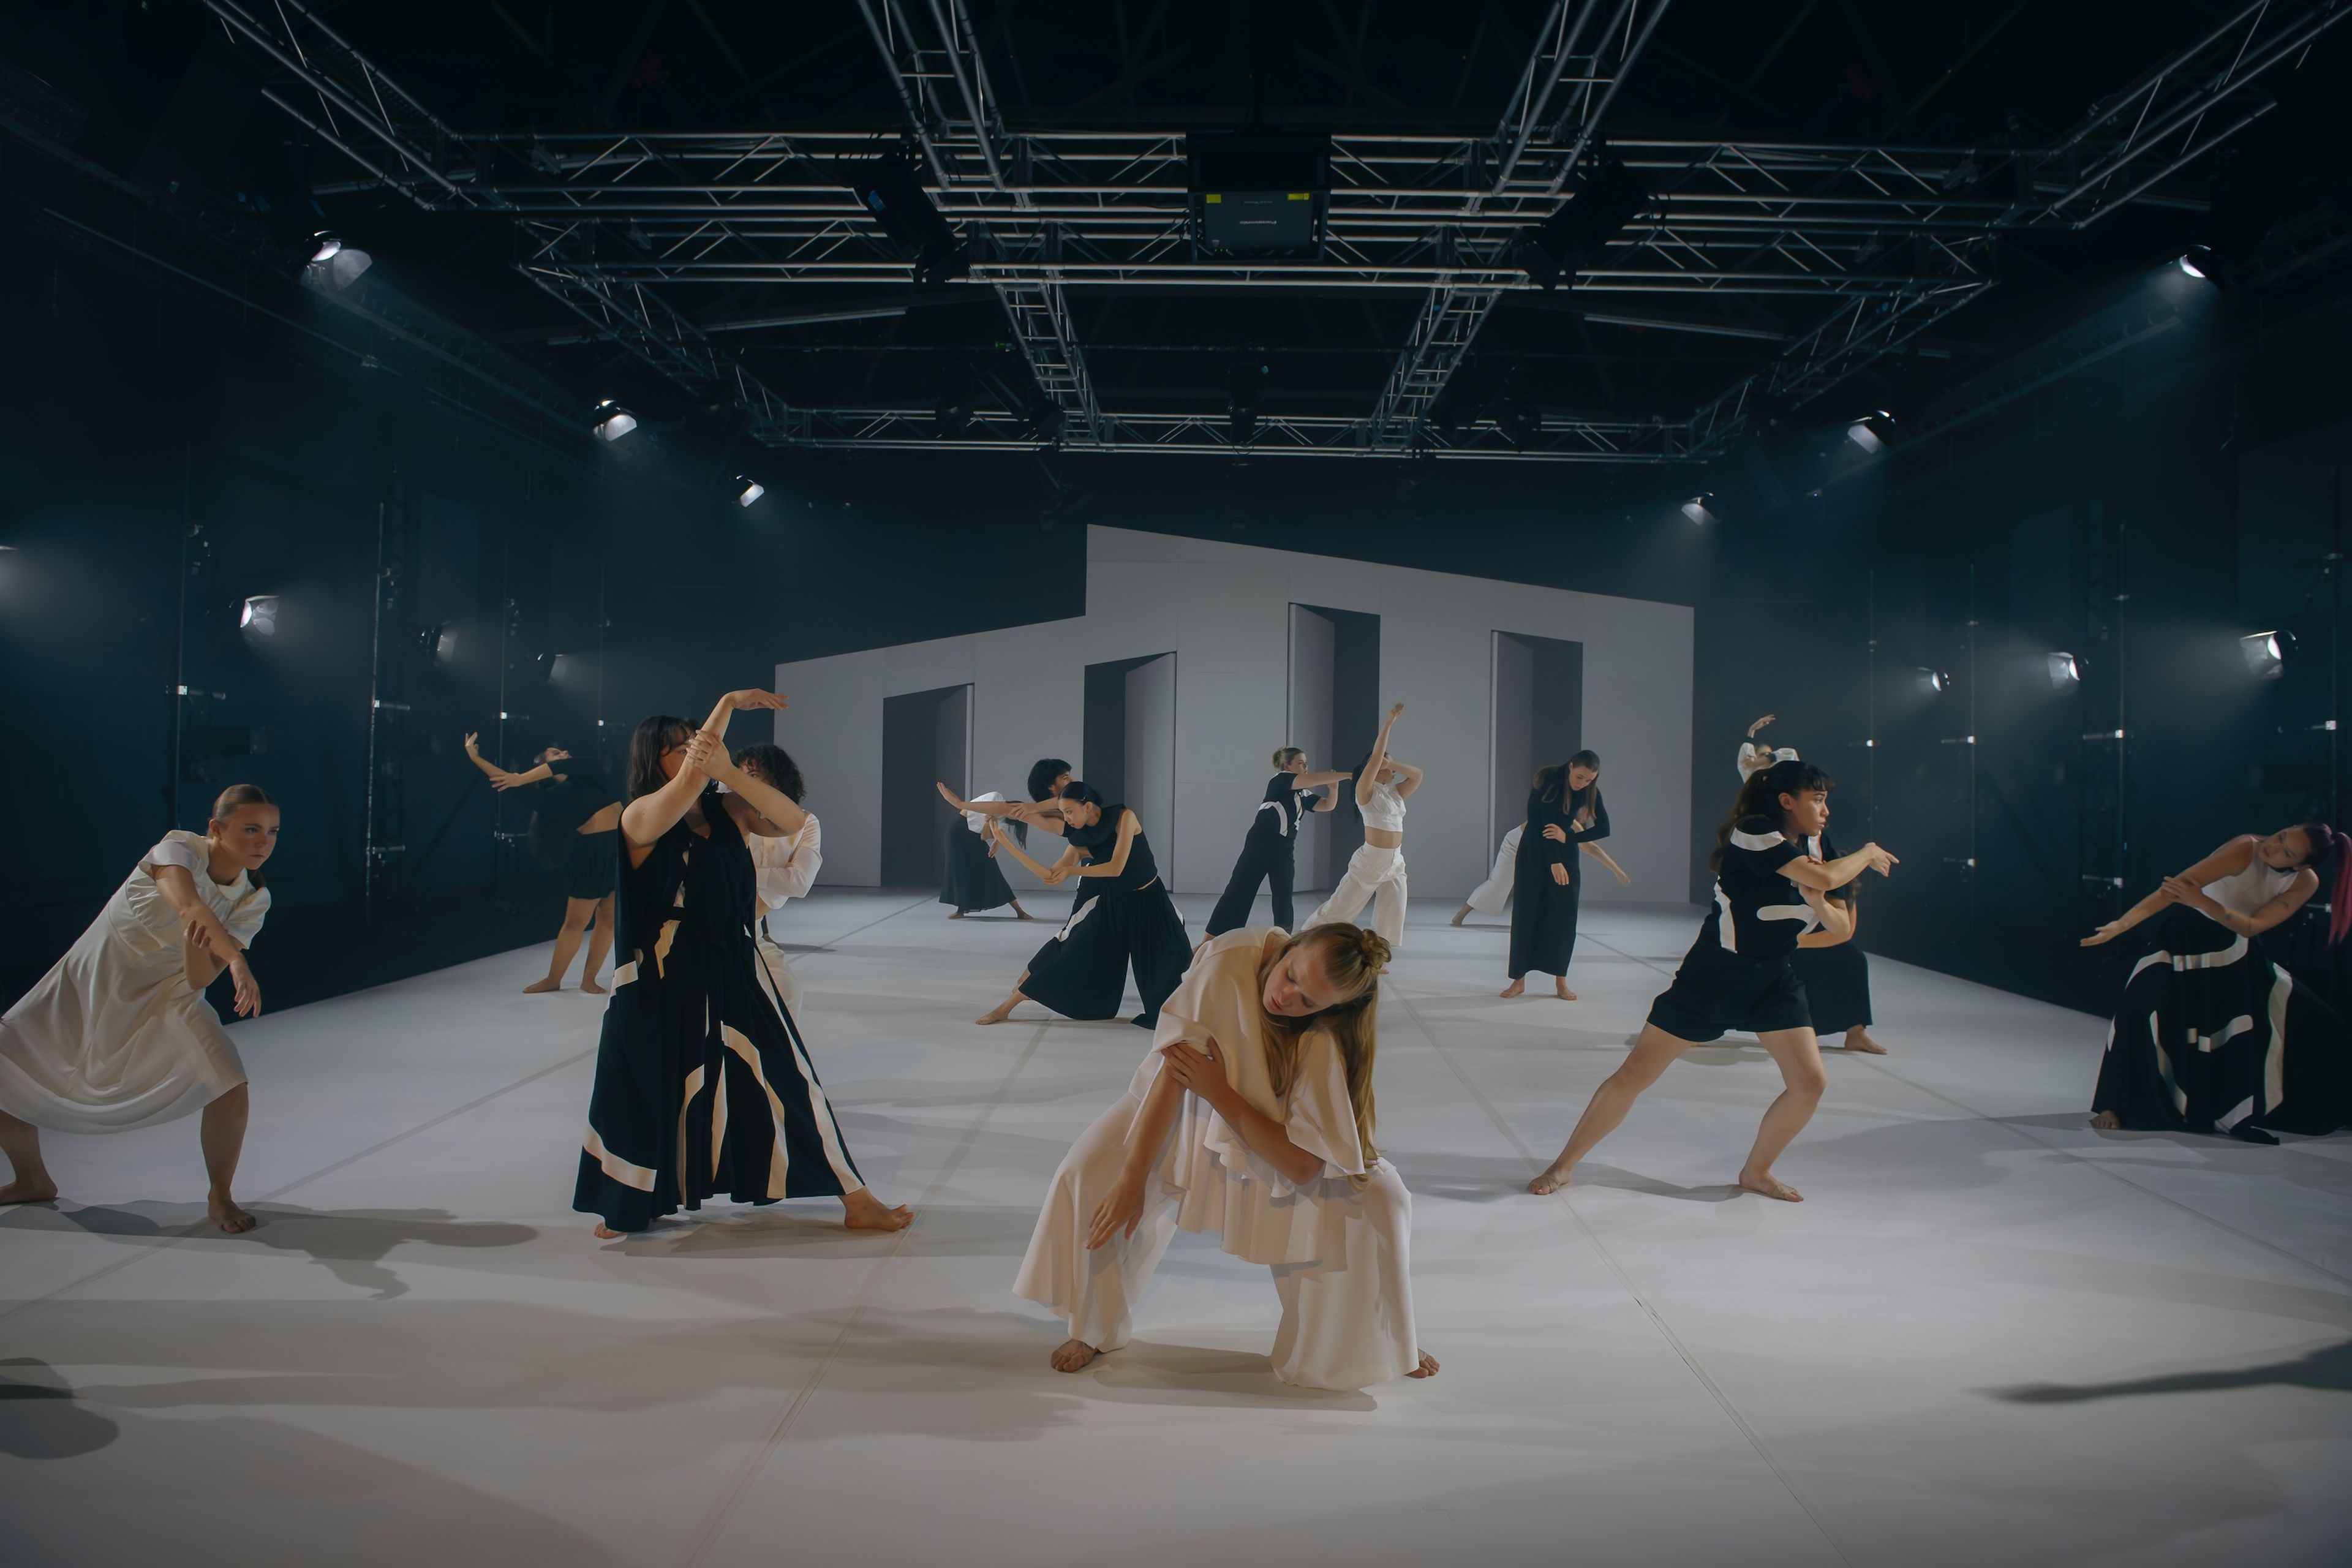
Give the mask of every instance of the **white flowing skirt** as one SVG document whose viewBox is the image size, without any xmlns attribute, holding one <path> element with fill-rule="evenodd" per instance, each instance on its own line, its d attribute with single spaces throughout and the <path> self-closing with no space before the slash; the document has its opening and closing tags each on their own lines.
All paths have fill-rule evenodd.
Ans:
<svg viewBox="0 0 2352 1568">
<path fill-rule="evenodd" d="M 1297 1190 L 1321 1209 L 1319 1232 L 1336 1238 L 1316 1260 L 1271 1266 L 1282 1313 L 1272 1352 L 1275 1373 L 1286 1384 L 1351 1392 L 1405 1375 L 1420 1364 L 1408 1267 L 1411 1196 L 1392 1165 L 1376 1161 L 1361 1190 L 1339 1177 L 1326 1177 Z M 1118 1178 L 1140 1100 L 1130 1093 L 1104 1113 L 1079 1139 L 1057 1169 L 1013 1289 L 1066 1319 L 1071 1337 L 1107 1352 L 1130 1342 L 1134 1310 L 1179 1225 L 1183 1191 L 1155 1179 L 1136 1230 L 1090 1252 L 1085 1245 L 1093 1210 Z"/>
<path fill-rule="evenodd" d="M 1483 913 L 1498 916 L 1505 913 L 1515 891 L 1515 862 L 1523 827 L 1514 827 L 1505 835 L 1489 877 L 1470 894 L 1467 901 L 1470 907 Z"/>
</svg>

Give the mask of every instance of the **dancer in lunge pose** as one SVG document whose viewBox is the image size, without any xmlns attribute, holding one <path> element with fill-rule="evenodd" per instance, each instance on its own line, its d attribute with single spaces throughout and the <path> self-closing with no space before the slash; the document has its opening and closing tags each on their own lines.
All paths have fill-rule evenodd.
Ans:
<svg viewBox="0 0 2352 1568">
<path fill-rule="evenodd" d="M 1516 857 L 1524 835 L 1525 823 L 1514 826 L 1504 837 L 1489 877 L 1475 889 L 1448 923 L 1459 927 L 1473 911 L 1496 915 L 1506 914 L 1512 901 L 1516 884 Z M 1622 886 L 1630 885 L 1632 879 L 1598 844 L 1589 842 L 1579 846 L 1582 854 L 1600 861 L 1611 870 Z"/>
<path fill-rule="evenodd" d="M 786 830 L 781 837 L 754 834 L 746 840 L 754 866 L 757 939 L 766 974 L 772 981 L 784 1010 L 797 1016 L 801 1004 L 800 984 L 782 948 L 774 939 L 767 921 L 791 899 L 806 897 L 822 866 L 821 828 L 817 818 L 802 807 L 797 825 L 783 819 L 776 824 Z M 740 748 L 735 753 L 736 765 L 775 789 L 798 807 L 805 798 L 805 785 L 798 765 L 789 754 L 773 743 L 761 742 Z"/>
<path fill-rule="evenodd" d="M 225 970 L 231 975 L 236 1016 L 258 1016 L 261 995 L 246 954 L 270 908 L 260 869 L 278 843 L 279 810 L 260 786 L 240 783 L 220 793 L 204 834 L 173 829 L 146 853 L 76 943 L 0 1020 L 0 1148 L 13 1177 L 0 1191 L 0 1204 L 52 1202 L 59 1194 L 42 1160 L 40 1130 L 107 1133 L 155 1124 L 201 1110 L 200 1142 L 208 1180 L 207 1215 L 223 1232 L 241 1235 L 257 1223 L 231 1195 L 248 1118 L 247 1079 L 241 1060 L 204 993 Z"/>
<path fill-rule="evenodd" d="M 1499 995 L 1507 999 L 1524 994 L 1524 975 L 1532 971 L 1554 974 L 1557 997 L 1575 1001 L 1565 976 L 1572 959 L 1580 909 L 1581 880 L 1575 848 L 1608 836 L 1612 827 L 1599 785 L 1600 758 L 1590 749 L 1578 751 L 1565 763 L 1544 767 L 1534 775 L 1514 872 L 1516 893 L 1513 902 L 1508 971 L 1510 984 Z"/>
<path fill-rule="evenodd" d="M 1858 883 L 1850 883 L 1830 895 L 1845 908 L 1847 929 L 1843 935 L 1827 929 L 1810 930 L 1801 938 L 1791 964 L 1804 987 L 1818 1039 L 1839 1038 L 1841 1049 L 1858 1054 L 1885 1055 L 1887 1050 L 1868 1033 L 1873 1016 L 1867 956 L 1858 943 Z M 1776 718 L 1769 713 L 1755 721 L 1739 750 L 1738 769 L 1743 786 L 1754 773 L 1779 762 L 1798 760 L 1798 752 L 1790 748 L 1769 749 L 1753 742 L 1753 737 Z M 1818 861 L 1839 858 L 1827 831 L 1807 844 L 1808 853 Z"/>
<path fill-rule="evenodd" d="M 1595 1092 L 1560 1154 L 1528 1189 L 1545 1194 L 1568 1184 L 1576 1164 L 1622 1121 L 1634 1100 L 1685 1050 L 1734 1030 L 1753 1031 L 1781 1070 L 1785 1089 L 1769 1106 L 1738 1181 L 1742 1189 L 1783 1201 L 1801 1201 L 1800 1193 L 1773 1175 L 1773 1163 L 1811 1118 L 1827 1082 L 1803 993 L 1790 962 L 1798 936 L 1815 924 L 1843 930 L 1846 915 L 1826 894 L 1871 868 L 1886 875 L 1896 859 L 1875 844 L 1826 864 L 1809 858 L 1803 846 L 1827 825 L 1830 776 L 1816 767 L 1791 759 L 1756 773 L 1743 787 L 1709 863 L 1717 874 L 1714 904 L 1668 990 L 1656 998 L 1626 1060 Z"/>
<path fill-rule="evenodd" d="M 909 1223 L 912 1212 L 877 1200 L 854 1165 L 791 1014 L 782 1004 L 752 935 L 756 880 L 746 836 L 780 836 L 804 814 L 777 788 L 735 764 L 723 745 L 728 720 L 737 709 L 782 710 L 783 697 L 746 689 L 721 698 L 700 731 L 665 714 L 643 720 L 631 741 L 623 834 L 626 863 L 619 901 L 621 961 L 604 1018 L 573 1207 L 600 1216 L 600 1238 L 642 1230 L 658 1218 L 720 1194 L 751 1205 L 806 1196 L 839 1196 L 849 1227 L 896 1230 Z"/>
<path fill-rule="evenodd" d="M 1338 800 L 1335 785 L 1351 775 L 1338 772 L 1309 773 L 1307 754 L 1297 747 L 1284 746 L 1272 752 L 1275 773 L 1266 785 L 1227 885 L 1211 915 L 1205 931 L 1210 937 L 1246 925 L 1260 883 L 1267 885 L 1271 895 L 1273 924 L 1288 931 L 1294 924 L 1295 847 L 1305 813 L 1332 811 Z M 1319 789 L 1322 793 L 1310 802 L 1306 797 Z"/>
<path fill-rule="evenodd" d="M 1129 1342 L 1133 1312 L 1175 1230 L 1218 1233 L 1227 1254 L 1270 1266 L 1283 1312 L 1271 1355 L 1277 1378 L 1302 1386 L 1352 1391 L 1402 1376 L 1429 1377 L 1440 1368 L 1417 1342 L 1409 1268 L 1411 1196 L 1376 1145 L 1373 1088 L 1378 974 L 1391 955 L 1382 938 L 1347 923 L 1331 923 L 1292 936 L 1276 928 L 1245 928 L 1205 941 L 1162 1011 L 1154 1042 L 1124 1097 L 1083 1133 L 1057 1170 L 1013 1289 L 1064 1318 L 1069 1336 L 1050 1356 L 1055 1370 L 1072 1373 Z"/>
<path fill-rule="evenodd" d="M 1105 805 L 1097 791 L 1074 781 L 1061 795 L 1066 850 L 1052 867 L 1040 866 L 1009 837 L 1000 837 L 1000 847 L 1051 887 L 1074 877 L 1101 882 L 1101 891 L 1091 899 L 1081 899 L 1059 931 L 1036 952 L 1007 999 L 975 1022 L 985 1026 L 1003 1022 L 1020 1001 L 1034 1000 L 1074 1020 L 1108 1018 L 1118 1013 L 1130 963 L 1143 1009 L 1130 1022 L 1154 1027 L 1161 1003 L 1179 982 L 1191 954 L 1181 919 L 1170 898 L 1135 813 L 1120 805 Z M 971 808 L 940 785 L 942 792 L 959 810 Z"/>
<path fill-rule="evenodd" d="M 2084 940 L 2084 946 L 2101 945 L 2154 916 L 2159 917 L 2151 950 L 2133 965 L 2114 1018 L 2095 1089 L 2093 1125 L 2103 1130 L 2219 1131 L 2257 1143 L 2275 1143 L 2277 1131 L 2326 1134 L 2352 1121 L 2352 1052 L 2343 1018 L 2268 955 L 2263 937 L 2313 898 L 2327 871 L 2330 946 L 2352 931 L 2352 843 L 2325 823 L 2306 823 L 2262 837 L 2243 836 L 2230 840 Z"/>
<path fill-rule="evenodd" d="M 1369 902 L 1373 906 L 1371 925 L 1392 949 L 1401 943 L 1407 909 L 1407 871 L 1402 850 L 1405 800 L 1419 787 L 1424 771 L 1389 756 L 1388 743 L 1395 723 L 1405 709 L 1400 702 L 1389 710 L 1369 753 L 1354 773 L 1354 798 L 1363 824 L 1363 844 L 1353 853 L 1343 879 L 1306 922 L 1308 928 L 1332 921 L 1352 922 Z"/>
<path fill-rule="evenodd" d="M 996 863 L 1000 833 L 995 817 L 973 809 L 950 820 L 945 832 L 943 880 L 938 901 L 951 906 L 950 919 L 961 919 L 967 914 L 1011 905 L 1018 920 L 1034 920 L 1019 902 Z M 975 796 L 974 804 L 1012 804 L 998 791 Z M 1023 823 L 1020 817 L 1007 817 L 1011 822 Z"/>
<path fill-rule="evenodd" d="M 535 785 L 531 797 L 533 811 L 524 839 L 534 859 L 546 868 L 565 871 L 566 909 L 545 976 L 523 988 L 528 994 L 558 992 L 572 959 L 587 939 L 581 990 L 593 994 L 606 994 L 597 979 L 613 942 L 614 898 L 619 869 L 618 829 L 623 803 L 601 770 L 573 765 L 569 752 L 556 745 L 541 749 L 530 770 L 510 773 L 479 756 L 477 731 L 464 737 L 466 755 L 490 778 L 493 788 L 502 792 Z"/>
</svg>

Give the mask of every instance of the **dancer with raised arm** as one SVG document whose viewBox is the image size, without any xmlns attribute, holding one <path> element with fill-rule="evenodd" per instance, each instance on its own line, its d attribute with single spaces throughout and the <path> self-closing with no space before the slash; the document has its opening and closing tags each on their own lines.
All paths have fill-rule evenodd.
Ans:
<svg viewBox="0 0 2352 1568">
<path fill-rule="evenodd" d="M 1007 999 L 975 1022 L 984 1026 L 1003 1023 L 1021 1000 L 1034 1000 L 1074 1020 L 1108 1018 L 1118 1014 L 1130 963 L 1143 1010 L 1129 1021 L 1146 1027 L 1156 1026 L 1161 1003 L 1178 984 L 1191 955 L 1181 920 L 1163 883 L 1137 815 L 1121 805 L 1104 803 L 1097 791 L 1075 780 L 1062 791 L 1065 851 L 1052 867 L 1041 866 L 1007 837 L 999 847 L 1051 887 L 1071 878 L 1101 881 L 1101 892 L 1081 900 L 1058 932 L 1036 952 Z M 941 792 L 959 810 L 971 808 L 941 785 Z"/>
<path fill-rule="evenodd" d="M 754 867 L 757 938 L 766 975 L 772 981 L 782 1005 L 797 1018 L 802 998 L 798 980 L 781 944 L 773 937 L 767 921 L 790 900 L 807 896 L 822 866 L 821 827 L 817 818 L 803 807 L 799 826 L 779 821 L 787 831 L 781 837 L 753 834 L 747 840 Z M 805 798 L 805 784 L 797 763 L 785 751 L 769 742 L 742 746 L 734 754 L 737 766 L 772 787 L 800 808 Z"/>
<path fill-rule="evenodd" d="M 2269 956 L 2263 938 L 2317 894 L 2327 871 L 2330 947 L 2352 931 L 2352 843 L 2326 824 L 2315 822 L 2230 840 L 2084 940 L 2084 947 L 2104 944 L 2153 917 L 2159 917 L 2150 951 L 2136 962 L 2123 988 L 2095 1088 L 2093 1125 L 2103 1130 L 2219 1131 L 2255 1143 L 2276 1143 L 2276 1132 L 2326 1134 L 2352 1121 L 2352 1068 L 2344 1018 Z"/>
<path fill-rule="evenodd" d="M 1271 1355 L 1276 1377 L 1294 1385 L 1350 1391 L 1440 1370 L 1418 1342 L 1410 1278 L 1411 1195 L 1376 1146 L 1373 1090 L 1378 975 L 1391 955 L 1382 938 L 1347 923 L 1332 923 L 1293 936 L 1276 928 L 1246 928 L 1204 941 L 1162 1011 L 1153 1044 L 1123 1097 L 1081 1136 L 1057 1169 L 1013 1289 L 1054 1311 L 1068 1327 L 1049 1364 L 1068 1373 L 1129 1342 L 1135 1310 L 1176 1229 L 1218 1234 L 1228 1255 L 1271 1267 L 1282 1312 Z"/>
<path fill-rule="evenodd" d="M 1211 937 L 1246 925 L 1260 884 L 1266 884 L 1271 894 L 1273 924 L 1287 931 L 1294 923 L 1295 844 L 1306 812 L 1330 812 L 1337 803 L 1336 784 L 1350 777 L 1345 773 L 1309 773 L 1307 754 L 1297 747 L 1284 746 L 1272 752 L 1275 774 L 1267 783 L 1227 885 L 1210 916 L 1206 931 Z M 1320 789 L 1321 793 L 1311 803 L 1305 797 Z"/>
<path fill-rule="evenodd" d="M 1599 785 L 1600 758 L 1590 749 L 1577 751 L 1565 763 L 1543 767 L 1534 775 L 1516 866 L 1508 967 L 1509 984 L 1500 995 L 1509 999 L 1525 994 L 1524 975 L 1532 971 L 1554 974 L 1557 998 L 1570 1001 L 1579 999 L 1568 987 L 1565 974 L 1572 960 L 1580 910 L 1581 879 L 1576 849 L 1609 835 L 1611 825 Z"/>
<path fill-rule="evenodd" d="M 747 836 L 782 837 L 805 816 L 784 794 L 734 763 L 723 743 L 734 710 L 783 709 L 781 695 L 744 689 L 721 698 L 700 731 L 666 714 L 643 720 L 632 738 L 622 831 L 626 859 L 619 901 L 621 961 L 604 1017 L 573 1207 L 600 1216 L 595 1234 L 606 1238 L 645 1229 L 656 1219 L 719 1194 L 755 1205 L 798 1197 L 838 1196 L 849 1227 L 896 1231 L 912 1220 L 908 1208 L 885 1206 L 865 1185 L 752 932 L 757 887 Z"/>
<path fill-rule="evenodd" d="M 200 1143 L 208 1180 L 206 1215 L 222 1232 L 241 1235 L 257 1222 L 231 1194 L 248 1119 L 249 1096 L 241 1058 L 204 993 L 226 971 L 232 979 L 236 1016 L 258 1016 L 262 996 L 245 953 L 263 925 L 271 900 L 260 872 L 279 841 L 279 810 L 260 786 L 240 783 L 219 794 L 204 834 L 173 829 L 146 853 L 67 954 L 0 1019 L 0 1148 L 12 1170 L 0 1204 L 50 1202 L 59 1194 L 41 1156 L 40 1131 L 110 1132 L 149 1126 L 200 1111 Z"/>
<path fill-rule="evenodd" d="M 945 831 L 943 879 L 938 901 L 950 906 L 950 920 L 1009 905 L 1018 919 L 1027 921 L 1034 918 L 1023 909 L 996 863 L 1000 833 L 996 819 L 977 809 L 949 819 Z M 975 804 L 1013 804 L 999 791 L 975 796 Z M 1024 833 L 1026 824 L 1019 817 L 1006 818 Z"/>
<path fill-rule="evenodd" d="M 1370 902 L 1372 906 L 1371 926 L 1392 949 L 1401 943 L 1407 909 L 1407 871 L 1402 850 L 1405 800 L 1417 790 L 1424 775 L 1422 768 L 1391 758 L 1387 748 L 1395 723 L 1405 710 L 1399 702 L 1389 710 L 1365 760 L 1354 773 L 1354 798 L 1363 824 L 1363 844 L 1353 853 L 1343 879 L 1306 922 L 1308 928 L 1333 921 L 1352 922 Z"/>
<path fill-rule="evenodd" d="M 1817 1038 L 1839 1037 L 1841 1049 L 1856 1054 L 1886 1055 L 1888 1051 L 1867 1032 L 1874 1020 L 1867 955 L 1858 944 L 1858 881 L 1832 891 L 1830 896 L 1843 906 L 1847 918 L 1843 931 L 1820 928 L 1803 933 L 1792 956 L 1792 967 L 1806 993 Z M 1738 773 L 1743 786 L 1755 773 L 1778 763 L 1799 760 L 1794 748 L 1768 748 L 1753 741 L 1756 734 L 1774 721 L 1776 715 L 1765 714 L 1751 724 L 1738 754 Z M 1816 860 L 1836 859 L 1839 854 L 1826 831 L 1807 844 L 1808 853 Z"/>
<path fill-rule="evenodd" d="M 526 846 L 541 866 L 565 872 L 566 908 L 545 976 L 523 988 L 528 994 L 561 991 L 564 975 L 585 938 L 588 945 L 580 989 L 593 995 L 606 994 L 597 979 L 613 942 L 614 896 L 619 875 L 618 827 L 623 803 L 601 770 L 572 764 L 570 752 L 552 744 L 540 751 L 530 770 L 509 773 L 481 757 L 477 748 L 478 731 L 464 735 L 465 753 L 500 793 L 532 786 L 532 815 L 525 837 Z"/>
<path fill-rule="evenodd" d="M 1831 779 L 1817 768 L 1792 759 L 1757 772 L 1741 791 L 1709 863 L 1717 874 L 1714 904 L 1668 990 L 1656 998 L 1626 1060 L 1595 1092 L 1560 1154 L 1528 1190 L 1545 1194 L 1566 1185 L 1582 1157 L 1621 1122 L 1635 1100 L 1683 1051 L 1734 1030 L 1754 1032 L 1780 1069 L 1785 1089 L 1769 1106 L 1738 1179 L 1740 1189 L 1787 1202 L 1802 1201 L 1800 1193 L 1773 1174 L 1773 1163 L 1811 1116 L 1827 1082 L 1803 993 L 1790 963 L 1798 936 L 1816 924 L 1843 930 L 1844 910 L 1825 896 L 1869 869 L 1888 874 L 1896 859 L 1875 844 L 1826 864 L 1809 858 L 1803 846 L 1826 826 Z"/>
</svg>

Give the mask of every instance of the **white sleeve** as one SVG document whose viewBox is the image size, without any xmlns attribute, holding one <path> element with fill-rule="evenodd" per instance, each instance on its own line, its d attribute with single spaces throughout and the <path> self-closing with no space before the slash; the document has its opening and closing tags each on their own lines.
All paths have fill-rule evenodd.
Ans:
<svg viewBox="0 0 2352 1568">
<path fill-rule="evenodd" d="M 784 898 L 805 898 L 813 887 L 822 864 L 821 830 L 818 819 L 811 814 L 800 834 L 796 836 L 792 852 L 777 876 L 777 885 Z"/>
<path fill-rule="evenodd" d="M 800 834 L 795 836 L 787 850 L 783 840 L 754 837 L 752 846 L 755 872 L 755 896 L 762 910 L 772 913 L 790 899 L 806 896 L 821 864 L 817 820 L 811 815 Z"/>
<path fill-rule="evenodd" d="M 253 889 L 224 917 L 224 922 L 240 946 L 249 946 L 262 927 L 271 902 L 271 893 L 266 888 Z"/>
<path fill-rule="evenodd" d="M 168 837 L 157 844 L 141 858 L 141 866 L 151 868 L 163 866 L 178 866 L 194 873 L 209 874 L 208 858 L 180 839 Z"/>
</svg>

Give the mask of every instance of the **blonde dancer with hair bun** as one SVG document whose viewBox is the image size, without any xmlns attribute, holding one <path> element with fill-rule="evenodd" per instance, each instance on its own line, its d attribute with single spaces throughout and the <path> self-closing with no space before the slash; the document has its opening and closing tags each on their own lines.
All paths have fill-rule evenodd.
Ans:
<svg viewBox="0 0 2352 1568">
<path fill-rule="evenodd" d="M 1065 1319 L 1070 1335 L 1050 1358 L 1055 1371 L 1074 1372 L 1129 1342 L 1133 1310 L 1176 1229 L 1219 1235 L 1227 1254 L 1271 1267 L 1282 1312 L 1271 1355 L 1276 1377 L 1300 1386 L 1352 1391 L 1402 1376 L 1430 1377 L 1439 1367 L 1417 1342 L 1409 1272 L 1410 1194 L 1374 1144 L 1373 1068 L 1378 973 L 1390 956 L 1386 941 L 1349 923 L 1331 923 L 1292 936 L 1278 928 L 1244 928 L 1203 942 L 1175 994 L 1162 1005 L 1155 1041 L 1123 1097 L 1081 1136 L 1056 1171 L 1014 1289 Z"/>
</svg>

